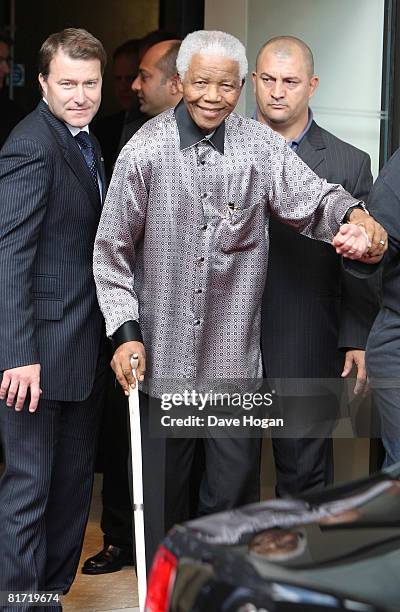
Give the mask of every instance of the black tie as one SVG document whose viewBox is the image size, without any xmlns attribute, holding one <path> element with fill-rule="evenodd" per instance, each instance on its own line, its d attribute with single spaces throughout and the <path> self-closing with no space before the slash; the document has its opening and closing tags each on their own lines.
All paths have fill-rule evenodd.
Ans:
<svg viewBox="0 0 400 612">
<path fill-rule="evenodd" d="M 97 166 L 94 151 L 94 147 L 88 133 L 84 131 L 80 131 L 75 137 L 75 138 L 79 145 L 91 175 L 93 179 L 98 190 L 99 190 L 97 170 Z"/>
</svg>

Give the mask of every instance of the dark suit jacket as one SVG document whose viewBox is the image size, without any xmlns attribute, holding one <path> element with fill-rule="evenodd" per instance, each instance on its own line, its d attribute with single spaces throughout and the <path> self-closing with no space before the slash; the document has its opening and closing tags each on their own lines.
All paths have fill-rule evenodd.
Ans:
<svg viewBox="0 0 400 612">
<path fill-rule="evenodd" d="M 377 310 L 377 295 L 362 280 L 353 278 L 342 269 L 341 260 L 331 245 L 306 238 L 278 221 L 271 218 L 269 264 L 262 309 L 262 349 L 266 375 L 273 377 L 335 377 L 340 375 L 344 361 L 344 355 L 340 348 L 365 348 L 367 337 Z M 365 201 L 372 184 L 369 155 L 340 140 L 313 122 L 309 131 L 300 144 L 297 153 L 317 175 L 333 183 L 339 183 L 356 198 Z"/>
<path fill-rule="evenodd" d="M 0 153 L 0 301 L 1 322 L 0 331 L 0 371 L 19 366 L 35 363 L 41 363 L 41 378 L 42 398 L 64 401 L 76 401 L 86 399 L 92 389 L 103 326 L 103 321 L 97 301 L 92 269 L 92 251 L 101 209 L 101 203 L 95 185 L 79 148 L 66 126 L 53 116 L 44 102 L 40 102 L 37 108 L 14 129 Z M 98 167 L 104 181 L 104 172 L 97 147 Z"/>
<path fill-rule="evenodd" d="M 0 148 L 2 147 L 12 129 L 23 119 L 26 113 L 12 100 L 9 99 L 7 93 L 4 89 L 0 91 L 0 118 L 1 116 L 0 125 Z"/>
<path fill-rule="evenodd" d="M 143 116 L 135 119 L 127 123 L 126 124 L 122 136 L 121 149 L 149 118 L 145 116 Z M 120 151 L 119 149 L 118 155 Z"/>
<path fill-rule="evenodd" d="M 105 117 L 93 122 L 91 129 L 98 139 L 99 140 L 103 156 L 108 182 L 111 178 L 113 169 L 117 156 L 121 137 L 124 126 L 126 112 L 122 110 L 121 111 Z"/>
<path fill-rule="evenodd" d="M 139 127 L 148 119 L 138 111 L 133 111 L 127 119 L 126 112 L 123 110 L 95 121 L 91 127 L 92 132 L 96 135 L 100 143 L 105 165 L 107 180 L 110 181 L 115 163 L 122 147 Z M 129 137 L 125 139 L 124 134 L 127 126 L 131 126 L 128 131 Z M 135 130 L 132 126 L 135 126 Z"/>
<path fill-rule="evenodd" d="M 388 231 L 388 249 L 379 267 L 383 269 L 382 287 L 383 291 L 382 307 L 375 321 L 368 339 L 366 358 L 367 369 L 372 385 L 382 390 L 382 396 L 385 388 L 399 388 L 400 372 L 400 149 L 398 149 L 389 160 L 382 169 L 374 185 L 368 200 L 368 206 L 375 219 Z M 349 260 L 345 262 L 347 268 L 357 275 L 368 277 L 374 274 L 376 267 Z"/>
</svg>

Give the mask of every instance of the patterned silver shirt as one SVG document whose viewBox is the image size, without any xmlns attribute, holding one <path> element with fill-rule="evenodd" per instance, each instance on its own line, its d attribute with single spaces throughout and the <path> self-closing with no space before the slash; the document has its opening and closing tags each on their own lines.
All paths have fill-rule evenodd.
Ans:
<svg viewBox="0 0 400 612">
<path fill-rule="evenodd" d="M 165 389 L 163 379 L 179 379 L 199 390 L 212 388 L 211 383 L 221 379 L 254 379 L 262 376 L 260 349 L 260 304 L 267 268 L 269 215 L 275 215 L 303 234 L 320 240 L 331 241 L 349 207 L 357 203 L 341 186 L 329 184 L 316 176 L 286 144 L 283 138 L 266 126 L 232 112 L 209 140 L 205 138 L 191 119 L 182 102 L 175 110 L 171 109 L 146 123 L 125 146 L 117 161 L 105 203 L 95 243 L 94 270 L 99 302 L 106 321 L 107 333 L 110 337 L 124 322 L 135 320 L 140 322 L 147 358 L 147 371 L 143 389 L 156 397 Z"/>
</svg>

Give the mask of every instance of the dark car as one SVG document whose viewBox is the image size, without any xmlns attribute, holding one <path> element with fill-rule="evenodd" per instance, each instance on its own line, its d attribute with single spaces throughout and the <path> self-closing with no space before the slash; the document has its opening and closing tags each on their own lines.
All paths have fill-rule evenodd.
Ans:
<svg viewBox="0 0 400 612">
<path fill-rule="evenodd" d="M 300 499 L 271 500 L 195 520 L 174 528 L 168 535 L 159 549 L 149 578 L 146 608 L 148 612 L 323 612 L 338 610 L 363 612 L 394 611 L 400 609 L 400 463 L 392 468 L 369 478 L 330 488 L 321 493 L 305 496 Z"/>
</svg>

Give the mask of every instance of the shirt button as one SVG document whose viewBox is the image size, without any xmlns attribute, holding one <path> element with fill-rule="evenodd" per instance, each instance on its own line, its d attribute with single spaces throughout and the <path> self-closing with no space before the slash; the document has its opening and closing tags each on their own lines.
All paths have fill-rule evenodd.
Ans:
<svg viewBox="0 0 400 612">
<path fill-rule="evenodd" d="M 196 295 L 197 294 L 201 294 L 203 290 L 200 288 L 199 288 L 195 290 Z"/>
<path fill-rule="evenodd" d="M 206 193 L 202 193 L 201 196 L 202 199 L 204 199 L 209 195 Z"/>
<path fill-rule="evenodd" d="M 205 224 L 201 226 L 202 231 L 203 230 L 206 230 L 208 226 L 209 225 Z"/>
<path fill-rule="evenodd" d="M 203 263 L 205 259 L 202 255 L 201 258 L 200 256 L 197 260 L 198 263 Z"/>
<path fill-rule="evenodd" d="M 204 161 L 206 160 L 202 160 L 200 161 L 201 165 L 203 165 L 204 166 L 206 162 Z"/>
<path fill-rule="evenodd" d="M 196 319 L 195 321 L 194 319 L 194 324 L 196 325 L 200 325 L 201 322 L 200 319 Z"/>
</svg>

